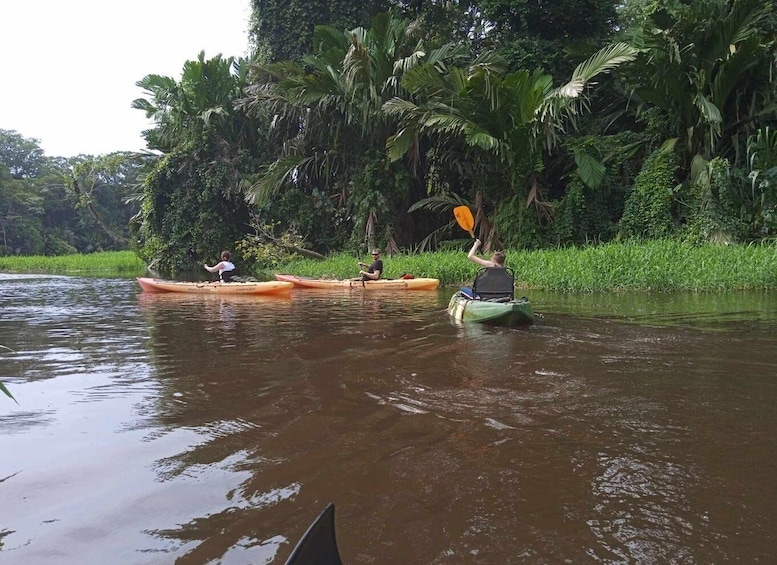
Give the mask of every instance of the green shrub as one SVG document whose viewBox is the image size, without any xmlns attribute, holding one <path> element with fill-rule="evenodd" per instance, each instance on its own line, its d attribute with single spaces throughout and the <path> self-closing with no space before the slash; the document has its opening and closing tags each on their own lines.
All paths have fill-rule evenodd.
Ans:
<svg viewBox="0 0 777 565">
<path fill-rule="evenodd" d="M 746 224 L 740 220 L 732 194 L 732 183 L 728 160 L 721 158 L 716 158 L 708 163 L 701 163 L 694 180 L 690 183 L 686 200 L 687 214 L 687 223 L 684 230 L 686 240 L 692 243 L 730 243 L 741 241 L 745 234 Z"/>
<path fill-rule="evenodd" d="M 634 185 L 625 202 L 624 212 L 619 225 L 619 235 L 624 238 L 659 239 L 667 237 L 675 231 L 675 223 L 672 213 L 672 205 L 674 201 L 675 179 L 675 172 L 677 168 L 677 156 L 673 153 L 659 150 L 650 155 L 644 163 L 642 168 L 636 177 Z"/>
</svg>

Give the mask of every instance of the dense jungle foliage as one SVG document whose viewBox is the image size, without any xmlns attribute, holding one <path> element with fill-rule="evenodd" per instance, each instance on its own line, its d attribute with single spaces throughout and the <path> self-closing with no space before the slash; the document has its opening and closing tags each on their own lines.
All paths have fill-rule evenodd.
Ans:
<svg viewBox="0 0 777 565">
<path fill-rule="evenodd" d="M 771 0 L 630 0 L 620 4 L 603 0 L 369 1 L 251 0 L 253 53 L 245 58 L 200 55 L 184 63 L 180 79 L 152 74 L 138 80 L 146 96 L 133 102 L 156 125 L 145 133 L 148 153 L 46 158 L 35 141 L 0 129 L 0 254 L 52 254 L 130 248 L 165 273 L 187 270 L 229 248 L 243 263 L 278 263 L 294 253 L 313 256 L 380 246 L 389 252 L 439 249 L 461 235 L 450 210 L 464 203 L 475 213 L 477 234 L 489 247 L 534 250 L 620 240 L 670 238 L 688 243 L 769 241 L 777 232 L 777 10 Z"/>
</svg>

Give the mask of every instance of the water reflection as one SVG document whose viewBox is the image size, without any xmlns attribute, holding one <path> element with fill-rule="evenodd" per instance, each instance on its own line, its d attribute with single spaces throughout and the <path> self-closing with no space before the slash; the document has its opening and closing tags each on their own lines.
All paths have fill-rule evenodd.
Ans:
<svg viewBox="0 0 777 565">
<path fill-rule="evenodd" d="M 770 291 L 732 291 L 717 293 L 694 293 L 688 292 L 666 293 L 606 293 L 568 294 L 536 292 L 532 298 L 547 311 L 562 312 L 576 316 L 612 319 L 633 323 L 714 328 L 723 328 L 731 324 L 773 324 L 777 310 L 777 293 Z"/>
<path fill-rule="evenodd" d="M 145 294 L 132 280 L 31 277 L 0 280 L 0 342 L 17 352 L 0 354 L 0 377 L 11 386 L 21 405 L 0 401 L 0 453 L 12 455 L 0 458 L 0 563 L 283 563 L 292 545 L 327 501 L 338 504 L 338 541 L 347 563 L 547 563 L 600 561 L 611 563 L 766 561 L 772 554 L 776 465 L 777 396 L 774 295 L 744 292 L 720 297 L 536 295 L 531 300 L 544 316 L 530 329 L 451 324 L 444 309 L 453 290 L 427 293 L 294 292 L 287 298 Z"/>
</svg>

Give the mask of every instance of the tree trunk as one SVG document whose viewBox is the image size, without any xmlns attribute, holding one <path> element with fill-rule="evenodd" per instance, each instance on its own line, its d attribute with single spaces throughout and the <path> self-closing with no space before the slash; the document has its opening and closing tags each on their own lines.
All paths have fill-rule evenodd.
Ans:
<svg viewBox="0 0 777 565">
<path fill-rule="evenodd" d="M 129 239 L 117 233 L 106 223 L 101 219 L 96 211 L 93 207 L 90 200 L 90 195 L 84 195 L 81 190 L 77 180 L 73 179 L 72 185 L 75 193 L 78 197 L 79 201 L 83 201 L 85 206 L 95 221 L 112 240 L 116 243 L 124 246 L 129 247 Z"/>
<path fill-rule="evenodd" d="M 275 243 L 283 248 L 288 250 L 310 258 L 321 260 L 325 260 L 327 258 L 325 256 L 314 251 L 298 247 L 279 244 Z"/>
</svg>

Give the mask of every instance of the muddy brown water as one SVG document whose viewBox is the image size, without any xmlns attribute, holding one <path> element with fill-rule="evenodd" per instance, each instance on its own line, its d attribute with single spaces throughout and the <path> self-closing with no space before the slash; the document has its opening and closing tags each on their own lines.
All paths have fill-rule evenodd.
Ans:
<svg viewBox="0 0 777 565">
<path fill-rule="evenodd" d="M 345 564 L 680 563 L 774 562 L 777 539 L 777 292 L 749 292 L 706 295 L 571 295 L 528 293 L 540 317 L 529 330 L 454 325 L 443 311 L 453 290 L 384 294 L 294 291 L 289 299 L 146 294 L 130 279 L 0 275 L 0 346 L 0 377 L 20 404 L 0 395 L 0 564 L 283 564 L 300 535 L 328 502 L 335 502 L 338 544 Z"/>
</svg>

